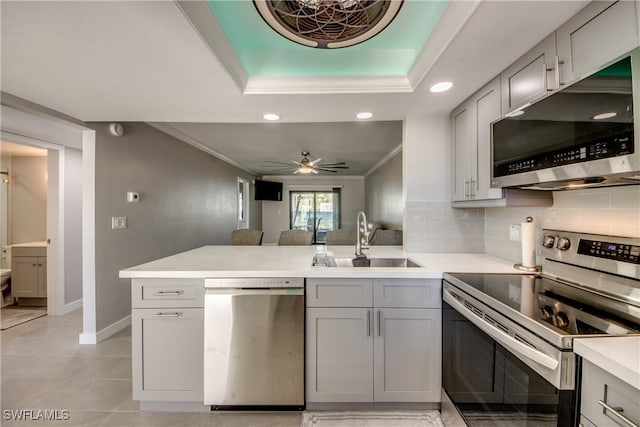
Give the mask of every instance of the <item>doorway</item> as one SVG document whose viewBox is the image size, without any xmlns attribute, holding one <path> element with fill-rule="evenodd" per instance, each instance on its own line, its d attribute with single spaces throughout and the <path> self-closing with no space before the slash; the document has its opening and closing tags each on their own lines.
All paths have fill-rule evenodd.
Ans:
<svg viewBox="0 0 640 427">
<path fill-rule="evenodd" d="M 313 232 L 313 244 L 326 244 L 326 233 L 340 228 L 340 189 L 334 189 L 331 191 L 290 191 L 290 229 L 296 230 L 303 230 Z"/>
</svg>

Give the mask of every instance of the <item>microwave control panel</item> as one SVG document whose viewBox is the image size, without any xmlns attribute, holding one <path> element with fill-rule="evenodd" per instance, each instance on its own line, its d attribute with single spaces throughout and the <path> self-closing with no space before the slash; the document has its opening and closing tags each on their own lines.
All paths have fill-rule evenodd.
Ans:
<svg viewBox="0 0 640 427">
<path fill-rule="evenodd" d="M 550 151 L 535 155 L 526 158 L 494 165 L 494 176 L 498 177 L 560 166 L 565 165 L 631 154 L 634 152 L 633 127 L 620 134 L 557 150 Z"/>
</svg>

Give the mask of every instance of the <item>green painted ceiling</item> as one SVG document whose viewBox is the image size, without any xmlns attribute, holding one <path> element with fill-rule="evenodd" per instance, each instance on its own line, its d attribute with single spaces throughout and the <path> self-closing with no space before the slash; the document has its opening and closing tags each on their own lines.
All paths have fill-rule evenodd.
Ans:
<svg viewBox="0 0 640 427">
<path fill-rule="evenodd" d="M 438 21 L 449 4 L 449 0 L 406 0 L 395 18 L 386 29 L 371 39 L 354 46 L 338 49 L 316 49 L 300 45 L 285 38 L 274 31 L 261 18 L 251 0 L 207 0 L 208 4 L 249 76 L 273 77 L 316 76 L 361 76 L 406 75 Z"/>
</svg>

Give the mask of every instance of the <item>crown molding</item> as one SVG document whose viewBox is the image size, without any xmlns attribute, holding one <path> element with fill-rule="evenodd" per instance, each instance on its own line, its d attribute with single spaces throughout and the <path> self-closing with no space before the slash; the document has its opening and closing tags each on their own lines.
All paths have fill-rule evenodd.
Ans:
<svg viewBox="0 0 640 427">
<path fill-rule="evenodd" d="M 249 77 L 243 92 L 245 94 L 326 94 L 349 93 L 410 93 L 414 89 L 405 75 L 381 76 L 368 76 L 332 76 L 290 77 Z"/>
<path fill-rule="evenodd" d="M 402 144 L 401 144 L 396 147 L 384 157 L 377 163 L 368 171 L 364 174 L 364 177 L 367 177 L 373 173 L 401 151 L 402 151 Z"/>
<path fill-rule="evenodd" d="M 177 129 L 170 124 L 157 122 L 147 122 L 145 123 L 171 136 L 205 152 L 254 176 L 258 176 L 259 174 L 251 169 L 224 155 L 216 151 L 197 140 Z"/>
<path fill-rule="evenodd" d="M 429 36 L 427 40 L 407 74 L 407 78 L 411 87 L 415 89 L 422 81 L 440 57 L 449 46 L 474 13 L 481 3 L 481 0 L 463 1 L 450 1 L 450 2 L 435 28 Z"/>
<path fill-rule="evenodd" d="M 174 2 L 184 15 L 216 59 L 220 62 L 234 81 L 240 90 L 243 90 L 248 80 L 249 76 L 215 17 L 205 1 L 175 1 Z"/>
</svg>

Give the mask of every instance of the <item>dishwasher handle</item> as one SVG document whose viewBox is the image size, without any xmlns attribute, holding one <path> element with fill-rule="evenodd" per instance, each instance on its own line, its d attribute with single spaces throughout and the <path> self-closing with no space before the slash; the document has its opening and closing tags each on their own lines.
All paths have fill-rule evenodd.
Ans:
<svg viewBox="0 0 640 427">
<path fill-rule="evenodd" d="M 289 296 L 304 295 L 304 288 L 300 288 L 296 287 L 297 288 L 206 288 L 206 295 L 285 295 Z"/>
</svg>

